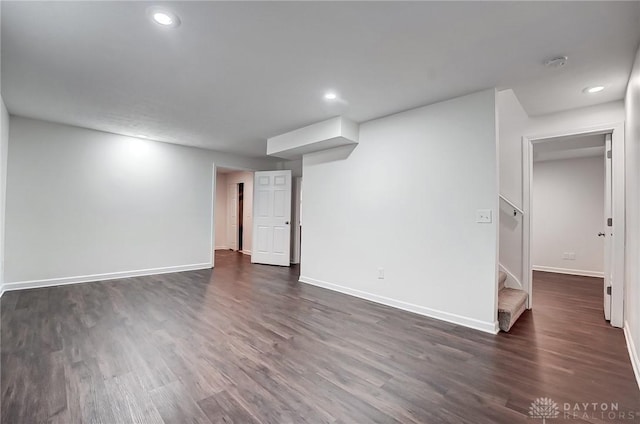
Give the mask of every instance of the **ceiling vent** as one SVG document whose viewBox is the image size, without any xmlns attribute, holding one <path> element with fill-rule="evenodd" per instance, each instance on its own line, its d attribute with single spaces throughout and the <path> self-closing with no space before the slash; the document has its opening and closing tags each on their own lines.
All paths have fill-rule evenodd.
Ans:
<svg viewBox="0 0 640 424">
<path fill-rule="evenodd" d="M 549 68 L 559 68 L 563 67 L 567 64 L 568 60 L 568 56 L 560 56 L 544 61 L 544 65 Z"/>
</svg>

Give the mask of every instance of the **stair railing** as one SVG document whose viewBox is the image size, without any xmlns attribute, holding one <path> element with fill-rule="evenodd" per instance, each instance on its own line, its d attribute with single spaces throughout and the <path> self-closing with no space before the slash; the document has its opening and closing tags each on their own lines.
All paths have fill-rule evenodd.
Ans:
<svg viewBox="0 0 640 424">
<path fill-rule="evenodd" d="M 513 203 L 513 202 L 508 199 L 504 196 L 500 194 L 499 197 L 502 200 L 514 209 L 514 216 L 515 216 L 519 213 L 522 215 L 524 215 L 524 211 Z"/>
</svg>

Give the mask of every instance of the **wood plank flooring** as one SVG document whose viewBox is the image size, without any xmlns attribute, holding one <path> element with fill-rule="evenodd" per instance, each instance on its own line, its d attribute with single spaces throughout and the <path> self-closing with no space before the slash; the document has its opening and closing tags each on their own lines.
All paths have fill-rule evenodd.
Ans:
<svg viewBox="0 0 640 424">
<path fill-rule="evenodd" d="M 527 311 L 508 334 L 493 336 L 296 282 L 298 270 L 250 264 L 248 256 L 222 251 L 216 256 L 216 269 L 4 293 L 1 303 L 2 424 L 65 423 L 202 423 L 521 423 L 543 422 L 528 418 L 529 406 L 537 397 L 550 397 L 559 404 L 578 402 L 617 402 L 619 410 L 638 413 L 637 419 L 614 421 L 590 414 L 569 422 L 640 422 L 640 398 L 621 330 L 610 328 L 602 316 L 601 280 L 535 273 L 535 311 Z"/>
</svg>

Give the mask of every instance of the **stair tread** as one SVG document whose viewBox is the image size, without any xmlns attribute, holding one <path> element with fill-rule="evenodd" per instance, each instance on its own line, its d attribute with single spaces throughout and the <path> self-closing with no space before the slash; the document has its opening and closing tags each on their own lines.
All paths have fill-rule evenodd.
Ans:
<svg viewBox="0 0 640 424">
<path fill-rule="evenodd" d="M 505 288 L 499 291 L 498 308 L 498 312 L 509 312 L 514 313 L 527 299 L 527 293 L 522 290 L 507 288 Z"/>
</svg>

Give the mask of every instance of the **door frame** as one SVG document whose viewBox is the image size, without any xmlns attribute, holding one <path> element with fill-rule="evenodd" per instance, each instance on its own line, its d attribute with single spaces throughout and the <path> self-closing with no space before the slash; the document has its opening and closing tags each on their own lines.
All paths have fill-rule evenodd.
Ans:
<svg viewBox="0 0 640 424">
<path fill-rule="evenodd" d="M 624 151 L 624 122 L 614 123 L 570 130 L 561 130 L 549 133 L 531 135 L 522 137 L 523 200 L 523 231 L 522 235 L 523 269 L 523 287 L 527 287 L 528 295 L 528 309 L 533 307 L 532 285 L 533 281 L 533 274 L 531 256 L 532 197 L 533 153 L 534 145 L 550 138 L 612 133 L 612 212 L 614 237 L 612 243 L 612 265 L 611 326 L 623 328 L 624 316 L 624 276 L 625 232 L 625 174 Z"/>
<path fill-rule="evenodd" d="M 218 165 L 214 161 L 212 164 L 212 189 L 210 205 L 211 205 L 211 234 L 210 247 L 211 267 L 215 268 L 215 238 L 216 240 L 215 223 L 216 216 L 215 214 L 217 181 L 218 168 L 223 168 L 227 170 L 231 170 L 234 172 L 256 172 L 256 169 L 242 167 Z"/>
<path fill-rule="evenodd" d="M 229 250 L 236 251 L 240 251 L 239 246 L 239 226 L 238 228 L 239 220 L 239 183 L 227 183 L 226 227 L 227 235 L 227 246 Z M 233 216 L 232 212 L 235 207 L 236 222 L 235 225 L 235 231 L 231 231 L 233 227 Z M 231 205 L 229 201 L 233 198 L 236 201 Z M 231 194 L 235 194 L 235 196 L 231 196 Z"/>
<path fill-rule="evenodd" d="M 292 236 L 291 260 L 291 264 L 299 264 L 301 256 L 301 209 L 302 177 L 292 177 L 292 231 L 291 238 Z"/>
</svg>

